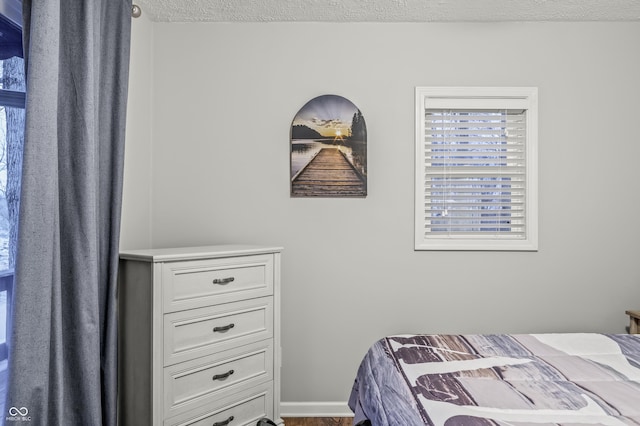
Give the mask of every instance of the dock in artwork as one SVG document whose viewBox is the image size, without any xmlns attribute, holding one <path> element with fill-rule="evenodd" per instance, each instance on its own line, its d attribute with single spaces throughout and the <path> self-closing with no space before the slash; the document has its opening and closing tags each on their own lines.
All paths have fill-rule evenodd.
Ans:
<svg viewBox="0 0 640 426">
<path fill-rule="evenodd" d="M 351 197 L 366 196 L 366 180 L 353 166 L 338 148 L 323 148 L 317 154 L 292 180 L 291 195 L 303 197 Z"/>
</svg>

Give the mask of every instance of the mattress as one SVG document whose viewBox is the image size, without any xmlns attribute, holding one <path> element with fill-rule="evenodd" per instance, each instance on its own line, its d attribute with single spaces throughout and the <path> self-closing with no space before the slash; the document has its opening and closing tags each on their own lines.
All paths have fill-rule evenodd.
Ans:
<svg viewBox="0 0 640 426">
<path fill-rule="evenodd" d="M 398 425 L 466 425 L 473 426 L 506 425 L 640 425 L 640 335 L 614 335 L 590 333 L 571 333 L 565 334 L 471 335 L 400 335 L 383 338 L 371 346 L 361 363 L 356 376 L 348 404 L 355 414 L 354 424 L 368 419 L 373 426 Z"/>
</svg>

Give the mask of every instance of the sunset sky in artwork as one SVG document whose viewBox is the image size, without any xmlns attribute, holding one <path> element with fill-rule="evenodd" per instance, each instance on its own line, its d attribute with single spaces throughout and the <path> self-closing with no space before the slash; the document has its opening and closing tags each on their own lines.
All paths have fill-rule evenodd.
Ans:
<svg viewBox="0 0 640 426">
<path fill-rule="evenodd" d="M 319 132 L 322 135 L 326 137 L 347 136 L 352 123 L 353 116 L 357 111 L 357 107 L 350 101 L 340 96 L 334 95 L 323 95 L 313 99 L 303 106 L 294 119 L 292 125 L 304 125 Z"/>
</svg>

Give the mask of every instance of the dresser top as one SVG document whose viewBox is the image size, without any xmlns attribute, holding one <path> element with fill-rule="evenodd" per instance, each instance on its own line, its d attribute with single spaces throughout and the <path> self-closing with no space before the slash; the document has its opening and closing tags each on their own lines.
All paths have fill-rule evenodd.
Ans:
<svg viewBox="0 0 640 426">
<path fill-rule="evenodd" d="M 120 252 L 120 259 L 137 260 L 152 262 L 159 262 L 191 260 L 217 258 L 226 257 L 263 254 L 281 252 L 283 247 L 250 245 L 209 245 L 211 246 L 187 247 L 163 248 L 132 250 L 124 250 Z"/>
</svg>

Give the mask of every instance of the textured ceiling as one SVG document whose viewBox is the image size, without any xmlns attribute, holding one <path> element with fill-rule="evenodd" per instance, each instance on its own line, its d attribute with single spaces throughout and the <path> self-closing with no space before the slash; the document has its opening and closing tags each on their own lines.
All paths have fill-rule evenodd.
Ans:
<svg viewBox="0 0 640 426">
<path fill-rule="evenodd" d="M 151 20 L 163 22 L 304 22 L 457 22 L 528 21 L 640 21 L 640 0 L 133 0 Z"/>
</svg>

